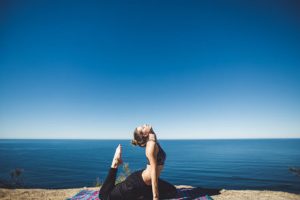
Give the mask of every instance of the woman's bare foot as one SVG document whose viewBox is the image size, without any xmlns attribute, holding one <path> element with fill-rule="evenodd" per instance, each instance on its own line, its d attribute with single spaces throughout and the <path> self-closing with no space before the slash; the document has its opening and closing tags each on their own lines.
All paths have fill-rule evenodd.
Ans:
<svg viewBox="0 0 300 200">
<path fill-rule="evenodd" d="M 116 168 L 123 163 L 121 156 L 122 151 L 122 147 L 120 143 L 116 149 L 112 163 L 111 167 L 114 168 Z"/>
</svg>

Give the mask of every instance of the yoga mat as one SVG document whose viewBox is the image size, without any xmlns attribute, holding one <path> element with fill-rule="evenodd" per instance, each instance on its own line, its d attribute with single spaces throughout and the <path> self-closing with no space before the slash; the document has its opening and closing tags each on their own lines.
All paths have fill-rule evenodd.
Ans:
<svg viewBox="0 0 300 200">
<path fill-rule="evenodd" d="M 178 194 L 176 198 L 170 199 L 167 200 L 213 200 L 210 196 L 206 195 L 199 195 L 199 193 L 191 188 L 180 188 L 182 189 L 177 189 Z M 102 200 L 98 198 L 98 195 L 99 191 L 93 190 L 81 190 L 81 191 L 77 193 L 77 194 L 70 198 L 65 199 L 67 200 Z"/>
</svg>

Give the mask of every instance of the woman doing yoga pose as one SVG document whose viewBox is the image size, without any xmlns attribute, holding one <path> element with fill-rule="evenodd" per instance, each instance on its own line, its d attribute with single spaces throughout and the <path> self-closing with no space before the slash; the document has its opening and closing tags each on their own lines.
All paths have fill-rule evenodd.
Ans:
<svg viewBox="0 0 300 200">
<path fill-rule="evenodd" d="M 147 160 L 147 165 L 145 169 L 138 170 L 129 175 L 124 181 L 115 185 L 116 176 L 119 164 L 120 165 L 123 163 L 121 155 L 122 151 L 122 147 L 120 143 L 116 149 L 112 163 L 107 176 L 99 192 L 99 198 L 103 200 L 124 200 L 147 199 L 151 199 L 155 200 L 160 199 L 167 199 L 175 197 L 177 193 L 176 187 L 166 181 L 159 178 L 161 172 L 164 167 L 164 165 L 166 158 L 166 154 L 158 142 L 155 134 L 151 126 L 146 124 L 136 128 L 134 131 L 134 138 L 131 143 L 145 148 L 145 153 Z"/>
</svg>

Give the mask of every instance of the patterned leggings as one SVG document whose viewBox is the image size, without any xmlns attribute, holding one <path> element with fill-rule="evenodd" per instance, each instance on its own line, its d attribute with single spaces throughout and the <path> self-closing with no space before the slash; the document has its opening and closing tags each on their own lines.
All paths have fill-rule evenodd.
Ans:
<svg viewBox="0 0 300 200">
<path fill-rule="evenodd" d="M 153 199 L 152 186 L 146 185 L 142 178 L 142 171 L 144 170 L 139 170 L 134 172 L 127 177 L 124 181 L 115 185 L 116 176 L 118 168 L 110 168 L 107 176 L 104 182 L 99 191 L 99 198 L 102 200 L 126 200 L 149 199 Z M 176 187 L 173 185 L 159 178 L 158 177 L 158 181 L 159 199 L 165 199 L 174 198 L 177 193 Z"/>
</svg>

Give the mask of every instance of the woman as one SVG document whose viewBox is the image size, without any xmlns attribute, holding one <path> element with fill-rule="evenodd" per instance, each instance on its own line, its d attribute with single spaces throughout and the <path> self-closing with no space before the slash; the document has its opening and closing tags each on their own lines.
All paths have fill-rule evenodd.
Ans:
<svg viewBox="0 0 300 200">
<path fill-rule="evenodd" d="M 148 161 L 147 165 L 145 169 L 139 170 L 134 172 L 130 175 L 122 182 L 115 185 L 115 183 L 118 166 L 123 163 L 121 156 L 122 148 L 120 144 L 117 146 L 111 166 L 108 174 L 99 192 L 99 198 L 105 200 L 117 200 L 122 199 L 126 200 L 145 199 L 154 199 L 152 200 L 174 198 L 177 193 L 176 187 L 173 185 L 159 178 L 161 172 L 164 166 L 166 158 L 166 154 L 161 147 L 156 138 L 156 135 L 150 125 L 144 125 L 137 127 L 134 131 L 134 138 L 131 143 L 134 145 L 137 145 L 141 147 L 145 147 L 145 151 L 146 157 Z"/>
</svg>

